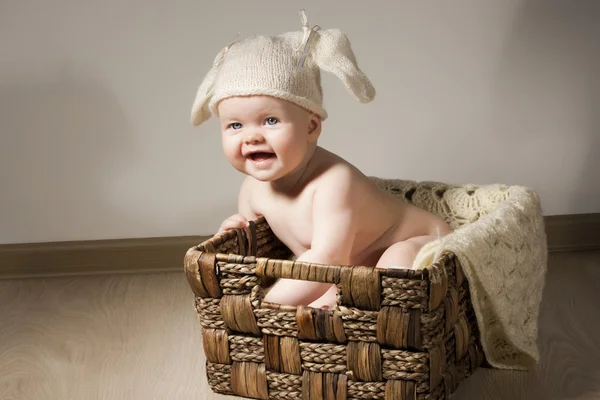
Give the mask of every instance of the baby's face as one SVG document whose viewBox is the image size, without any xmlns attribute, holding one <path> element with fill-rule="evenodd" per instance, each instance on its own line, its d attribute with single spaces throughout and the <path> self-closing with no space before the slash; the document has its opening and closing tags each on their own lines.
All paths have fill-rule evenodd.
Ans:
<svg viewBox="0 0 600 400">
<path fill-rule="evenodd" d="M 222 143 L 225 156 L 236 169 L 261 181 L 273 181 L 283 177 L 295 170 L 302 164 L 310 143 L 316 140 L 320 131 L 315 133 L 315 116 L 293 103 L 268 96 L 229 97 L 219 103 L 218 108 L 222 134 Z"/>
</svg>

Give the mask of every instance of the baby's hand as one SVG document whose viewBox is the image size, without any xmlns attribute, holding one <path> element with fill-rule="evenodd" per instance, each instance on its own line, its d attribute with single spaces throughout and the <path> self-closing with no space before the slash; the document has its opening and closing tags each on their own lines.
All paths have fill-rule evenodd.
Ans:
<svg viewBox="0 0 600 400">
<path fill-rule="evenodd" d="M 223 221 L 217 233 L 218 234 L 222 233 L 230 229 L 237 229 L 244 228 L 248 226 L 248 221 L 242 214 L 236 214 Z"/>
</svg>

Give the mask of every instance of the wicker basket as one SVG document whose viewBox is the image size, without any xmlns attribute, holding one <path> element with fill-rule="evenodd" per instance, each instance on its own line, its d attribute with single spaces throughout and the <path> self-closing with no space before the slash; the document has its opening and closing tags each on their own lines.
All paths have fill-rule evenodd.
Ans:
<svg viewBox="0 0 600 400">
<path fill-rule="evenodd" d="M 445 254 L 434 264 L 423 270 L 388 269 L 357 266 L 332 266 L 291 261 L 290 252 L 273 234 L 264 218 L 260 217 L 247 228 L 228 231 L 188 250 L 184 261 L 187 278 L 195 295 L 197 312 L 200 319 L 209 385 L 215 392 L 259 399 L 432 399 L 444 399 L 454 392 L 460 382 L 484 362 L 476 321 L 470 298 L 468 283 L 454 254 Z M 278 278 L 301 279 L 335 284 L 339 292 L 337 308 L 328 311 L 306 307 L 281 306 L 263 301 L 265 289 Z"/>
</svg>

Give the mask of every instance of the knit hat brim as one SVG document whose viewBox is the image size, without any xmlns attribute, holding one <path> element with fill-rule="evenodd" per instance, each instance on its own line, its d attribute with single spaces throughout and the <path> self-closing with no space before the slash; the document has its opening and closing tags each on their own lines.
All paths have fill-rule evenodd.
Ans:
<svg viewBox="0 0 600 400">
<path fill-rule="evenodd" d="M 209 111 L 219 118 L 218 105 L 221 101 L 231 97 L 257 96 L 262 95 L 269 96 L 289 101 L 318 116 L 323 120 L 327 119 L 328 115 L 324 108 L 309 99 L 286 92 L 281 90 L 260 88 L 230 88 L 232 89 L 221 93 L 220 92 L 218 97 L 213 97 L 209 103 Z"/>
</svg>

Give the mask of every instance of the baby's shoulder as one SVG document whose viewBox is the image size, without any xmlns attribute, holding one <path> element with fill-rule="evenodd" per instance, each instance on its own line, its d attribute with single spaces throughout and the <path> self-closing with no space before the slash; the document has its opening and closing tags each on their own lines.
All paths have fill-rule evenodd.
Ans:
<svg viewBox="0 0 600 400">
<path fill-rule="evenodd" d="M 351 164 L 340 158 L 332 158 L 331 162 L 324 166 L 321 170 L 317 172 L 313 182 L 316 196 L 326 201 L 335 203 L 346 204 L 354 203 L 355 198 L 360 197 L 358 194 L 366 189 L 364 182 L 365 178 L 363 174 L 355 167 Z"/>
<path fill-rule="evenodd" d="M 359 177 L 354 168 L 349 164 L 345 162 L 332 162 L 316 174 L 314 181 L 317 182 L 320 188 L 330 188 L 334 187 L 339 189 L 344 188 L 349 188 L 358 181 Z"/>
</svg>

